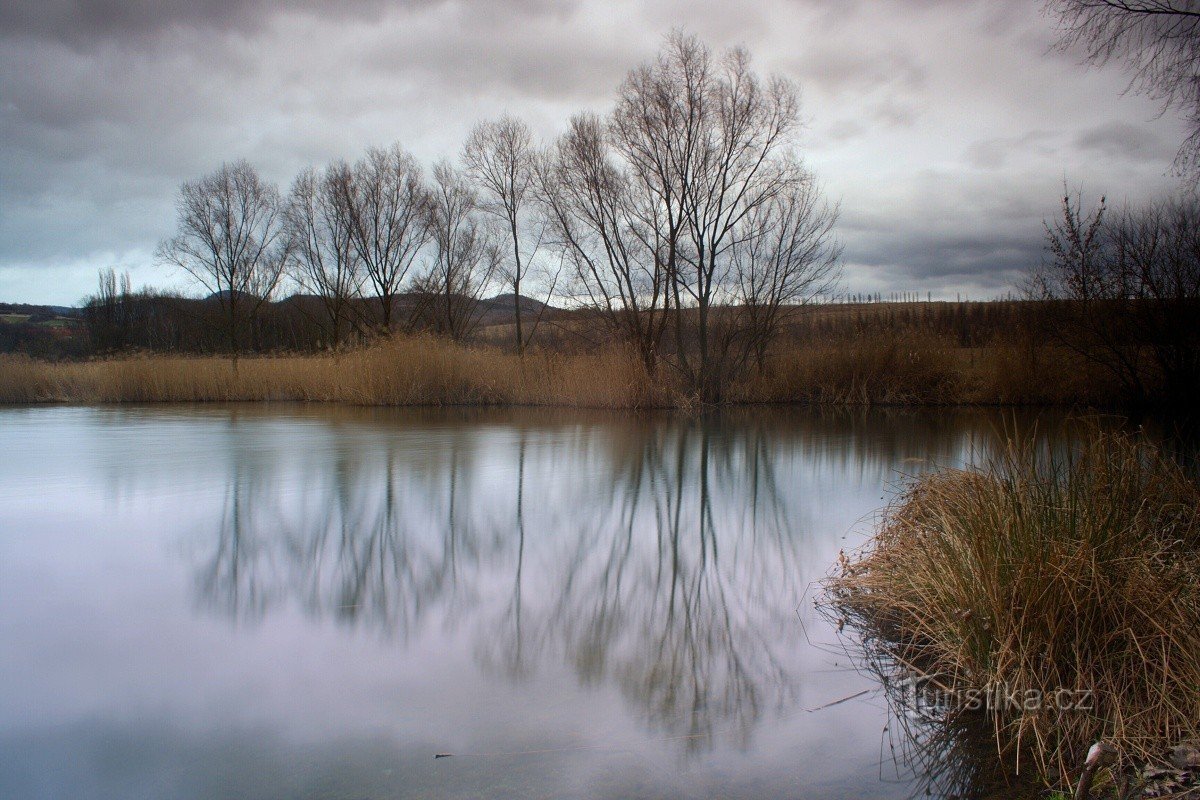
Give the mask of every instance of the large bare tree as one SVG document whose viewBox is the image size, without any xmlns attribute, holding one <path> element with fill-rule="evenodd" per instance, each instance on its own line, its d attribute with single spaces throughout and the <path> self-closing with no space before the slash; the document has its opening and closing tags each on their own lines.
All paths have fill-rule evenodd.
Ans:
<svg viewBox="0 0 1200 800">
<path fill-rule="evenodd" d="M 722 361 L 727 352 L 713 341 L 716 307 L 726 302 L 739 281 L 732 253 L 741 241 L 756 236 L 753 220 L 763 221 L 759 210 L 794 192 L 810 178 L 797 156 L 798 102 L 796 86 L 781 77 L 760 78 L 750 67 L 749 53 L 737 47 L 716 58 L 697 38 L 674 31 L 656 60 L 632 71 L 623 84 L 611 126 L 614 143 L 653 200 L 653 218 L 645 220 L 659 229 L 658 257 L 663 260 L 670 287 L 676 344 L 674 363 L 702 400 L 718 400 L 730 366 Z"/>
<path fill-rule="evenodd" d="M 522 286 L 541 239 L 541 227 L 530 213 L 534 194 L 536 149 L 528 126 L 521 120 L 506 116 L 498 120 L 479 123 L 472 130 L 464 147 L 463 158 L 469 175 L 482 192 L 480 207 L 499 219 L 509 240 L 512 261 L 504 276 L 514 295 L 515 341 L 518 355 L 523 355 L 526 342 L 523 330 L 522 307 Z"/>
<path fill-rule="evenodd" d="M 476 193 L 463 173 L 444 160 L 434 166 L 428 214 L 428 224 L 434 252 L 428 271 L 418 283 L 424 298 L 424 317 L 434 330 L 457 341 L 463 340 L 473 332 L 480 319 L 482 295 L 493 279 L 500 260 L 500 254 L 494 234 L 489 230 L 480 210 Z"/>
<path fill-rule="evenodd" d="M 800 177 L 785 191 L 764 204 L 757 205 L 741 224 L 741 232 L 730 251 L 732 279 L 728 295 L 728 325 L 723 336 L 718 340 L 720 361 L 730 375 L 736 375 L 752 358 L 760 373 L 765 367 L 765 356 L 791 311 L 833 288 L 839 277 L 838 266 L 842 249 L 832 233 L 838 217 L 838 207 L 824 201 L 815 179 L 803 171 Z"/>
<path fill-rule="evenodd" d="M 236 370 L 238 356 L 244 344 L 243 327 L 248 320 L 252 325 L 263 304 L 269 300 L 279 283 L 287 258 L 287 248 L 280 195 L 276 187 L 262 179 L 254 167 L 244 160 L 224 164 L 212 174 L 181 185 L 177 206 L 179 215 L 177 235 L 159 244 L 158 260 L 181 267 L 218 299 L 225 319 L 228 347 Z"/>
<path fill-rule="evenodd" d="M 580 114 L 540 167 L 540 193 L 551 224 L 552 242 L 573 267 L 578 295 L 634 345 L 652 374 L 660 360 L 664 330 L 674 330 L 674 349 L 666 357 L 701 399 L 715 401 L 752 357 L 760 366 L 787 308 L 801 303 L 832 286 L 840 249 L 831 234 L 838 210 L 821 199 L 817 183 L 796 155 L 797 103 L 795 86 L 780 78 L 761 79 L 750 70 L 748 54 L 737 48 L 718 59 L 696 38 L 673 32 L 657 59 L 632 71 L 622 85 L 616 109 L 608 120 Z"/>
<path fill-rule="evenodd" d="M 395 322 L 396 296 L 401 290 L 421 250 L 429 240 L 428 220 L 430 199 L 421 167 L 411 155 L 397 144 L 385 149 L 373 148 L 353 168 L 353 179 L 346 187 L 347 196 L 342 202 L 348 210 L 351 241 L 360 261 L 367 280 L 379 301 L 382 327 L 389 331 Z"/>
<path fill-rule="evenodd" d="M 556 143 L 539 165 L 539 192 L 549 224 L 550 241 L 570 267 L 573 293 L 590 309 L 598 313 L 609 329 L 632 344 L 650 376 L 657 372 L 659 348 L 667 318 L 668 291 L 664 241 L 666 224 L 661 219 L 656 199 L 616 156 L 609 144 L 604 121 L 592 114 L 580 114 L 572 119 L 569 130 Z"/>
<path fill-rule="evenodd" d="M 1162 103 L 1164 111 L 1174 108 L 1185 114 L 1191 131 L 1176 156 L 1176 169 L 1194 179 L 1200 175 L 1200 0 L 1047 0 L 1046 8 L 1059 23 L 1059 46 L 1065 48 L 1082 47 L 1088 60 L 1099 65 L 1118 60 L 1132 75 L 1131 87 Z"/>
<path fill-rule="evenodd" d="M 352 195 L 353 173 L 345 162 L 336 162 L 320 172 L 310 168 L 304 170 L 293 182 L 286 211 L 286 222 L 291 252 L 290 271 L 297 284 L 320 299 L 326 317 L 329 343 L 336 348 L 340 345 L 349 326 L 354 323 L 354 299 L 359 296 L 363 283 L 362 261 L 354 244 L 350 209 L 346 200 Z"/>
</svg>

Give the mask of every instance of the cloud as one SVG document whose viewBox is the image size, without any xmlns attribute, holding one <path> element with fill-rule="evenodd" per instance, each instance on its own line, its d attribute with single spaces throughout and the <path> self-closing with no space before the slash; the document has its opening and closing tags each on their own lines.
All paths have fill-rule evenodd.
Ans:
<svg viewBox="0 0 1200 800">
<path fill-rule="evenodd" d="M 899 48 L 874 50 L 867 47 L 852 50 L 827 45 L 808 48 L 792 62 L 792 67 L 808 86 L 816 86 L 829 93 L 839 95 L 884 91 L 913 91 L 923 89 L 928 79 L 928 70 L 920 61 L 915 52 Z"/>
<path fill-rule="evenodd" d="M 103 43 L 120 42 L 142 43 L 168 30 L 186 28 L 209 35 L 236 31 L 246 35 L 261 31 L 271 16 L 278 13 L 305 13 L 337 20 L 352 16 L 363 18 L 377 17 L 389 4 L 384 0 L 223 0 L 15 0 L 0 6 L 0 27 L 6 38 L 25 38 L 62 43 L 81 49 L 95 48 Z M 408 5 L 424 4 L 408 0 Z"/>
<path fill-rule="evenodd" d="M 1178 146 L 1168 141 L 1155 126 L 1121 121 L 1101 124 L 1080 132 L 1075 138 L 1074 145 L 1081 150 L 1100 157 L 1163 163 L 1169 161 L 1174 155 Z"/>
<path fill-rule="evenodd" d="M 1053 154 L 1056 150 L 1055 141 L 1057 137 L 1054 133 L 1043 130 L 1033 130 L 1018 136 L 993 138 L 972 143 L 966 150 L 966 161 L 972 166 L 982 169 L 996 170 L 1004 168 L 1011 158 L 1026 157 L 1032 153 L 1043 155 Z"/>
<path fill-rule="evenodd" d="M 153 279 L 153 245 L 171 232 L 177 185 L 230 159 L 245 157 L 283 186 L 305 165 L 359 156 L 368 145 L 401 142 L 424 161 L 455 156 L 473 122 L 507 112 L 524 116 L 543 139 L 555 136 L 576 110 L 606 111 L 626 70 L 653 55 L 666 31 L 679 25 L 702 36 L 714 49 L 745 44 L 759 69 L 793 77 L 803 90 L 806 157 L 833 199 L 841 199 L 850 280 L 883 290 L 939 285 L 1002 286 L 1040 245 L 1041 217 L 1052 213 L 1064 176 L 1110 196 L 1148 197 L 1171 186 L 1166 174 L 1183 126 L 1143 98 L 1122 94 L 1127 79 L 1118 70 L 1086 70 L 1047 48 L 1054 35 L 1035 3 L 944 0 L 430 0 L 282 0 L 19 0 L 0 5 L 0 290 L 4 300 L 73 302 L 92 288 L 94 269 L 119 263 Z"/>
</svg>

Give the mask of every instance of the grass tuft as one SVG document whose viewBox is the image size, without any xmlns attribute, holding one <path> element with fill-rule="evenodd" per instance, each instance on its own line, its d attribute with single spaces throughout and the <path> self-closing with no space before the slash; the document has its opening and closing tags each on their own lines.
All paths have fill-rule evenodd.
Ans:
<svg viewBox="0 0 1200 800">
<path fill-rule="evenodd" d="M 885 513 L 876 536 L 859 555 L 846 559 L 827 585 L 831 607 L 861 631 L 868 651 L 883 652 L 900 673 L 931 675 L 959 690 L 1002 686 L 1024 698 L 1030 690 L 1043 699 L 1040 707 L 1016 710 L 1003 704 L 989 713 L 1002 752 L 1031 756 L 1042 779 L 1059 784 L 1078 770 L 1088 746 L 1102 737 L 1115 743 L 1127 763 L 1161 763 L 1171 746 L 1200 732 L 1200 489 L 1183 471 L 1152 444 L 1128 434 L 1095 431 L 1077 448 L 1053 453 L 1024 439 L 978 468 L 940 471 L 917 480 Z M 1093 708 L 1063 710 L 1047 700 L 1059 689 L 1091 691 Z"/>
</svg>

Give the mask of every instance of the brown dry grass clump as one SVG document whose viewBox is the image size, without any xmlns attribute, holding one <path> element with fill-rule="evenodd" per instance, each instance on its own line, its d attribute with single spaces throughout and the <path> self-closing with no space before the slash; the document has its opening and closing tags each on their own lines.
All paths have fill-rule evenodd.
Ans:
<svg viewBox="0 0 1200 800">
<path fill-rule="evenodd" d="M 1049 453 L 1026 441 L 977 469 L 940 471 L 920 479 L 887 511 L 877 535 L 857 558 L 847 559 L 827 587 L 833 608 L 862 632 L 868 649 L 905 673 L 932 675 L 957 690 L 1001 686 L 1024 697 L 1030 689 L 1043 699 L 1041 708 L 1017 711 L 1009 707 L 991 710 L 998 742 L 1007 753 L 1031 753 L 1043 778 L 1071 776 L 1092 741 L 1111 739 L 1128 762 L 1160 762 L 1171 746 L 1200 733 L 1200 489 L 1152 444 L 1125 434 L 1096 432 L 1070 453 Z M 1093 709 L 1058 710 L 1048 699 L 1059 689 L 1091 691 Z"/>
</svg>

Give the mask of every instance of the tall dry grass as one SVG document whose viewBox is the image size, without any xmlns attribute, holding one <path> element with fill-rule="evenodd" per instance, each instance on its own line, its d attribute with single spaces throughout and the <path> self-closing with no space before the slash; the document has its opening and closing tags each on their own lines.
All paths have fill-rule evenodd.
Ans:
<svg viewBox="0 0 1200 800">
<path fill-rule="evenodd" d="M 747 391 L 756 392 L 763 400 L 845 404 L 944 404 L 964 402 L 964 376 L 954 347 L 942 338 L 926 334 L 905 333 L 883 337 L 864 336 L 820 342 L 811 346 L 786 350 L 777 354 L 765 376 L 747 386 Z"/>
<path fill-rule="evenodd" d="M 430 337 L 397 337 L 363 349 L 340 354 L 242 358 L 234 369 L 230 361 L 219 357 L 139 356 L 78 363 L 49 363 L 11 356 L 0 357 L 0 403 L 87 402 L 325 401 L 370 405 L 435 405 L 464 404 L 563 405 L 614 408 L 643 408 L 678 404 L 660 381 L 649 379 L 637 360 L 616 349 L 584 354 L 533 354 L 524 359 L 492 348 L 465 346 Z"/>
<path fill-rule="evenodd" d="M 784 348 L 775 353 L 763 375 L 746 382 L 739 397 L 766 402 L 801 402 L 864 405 L 1024 405 L 1114 407 L 1122 405 L 1121 387 L 1091 364 L 1061 348 L 1027 341 L 1024 337 L 999 337 L 988 346 L 964 347 L 949 335 L 910 330 L 886 335 L 863 335 L 823 340 L 807 346 Z"/>
<path fill-rule="evenodd" d="M 524 358 L 487 344 L 463 345 L 432 337 L 394 337 L 339 354 L 242 357 L 235 372 L 227 358 L 140 354 L 86 362 L 44 362 L 0 354 L 0 403 L 73 402 L 327 401 L 373 405 L 502 404 L 635 408 L 692 406 L 696 403 L 667 367 L 650 377 L 635 358 L 616 345 L 592 350 L 535 350 Z M 1018 344 L 964 349 L 947 336 L 911 331 L 893 335 L 837 337 L 812 343 L 784 342 L 770 355 L 762 372 L 752 369 L 725 392 L 731 402 L 925 405 L 950 404 L 1115 404 L 1117 392 L 1064 352 Z"/>
<path fill-rule="evenodd" d="M 990 719 L 1003 752 L 1031 757 L 1044 780 L 1064 782 L 1080 765 L 1088 746 L 1101 737 L 1115 742 L 1127 763 L 1161 762 L 1172 745 L 1200 734 L 1200 489 L 1153 445 L 1126 434 L 1096 432 L 1080 448 L 1054 454 L 1022 442 L 977 469 L 940 471 L 918 480 L 886 513 L 876 536 L 858 556 L 846 560 L 827 586 L 832 609 L 863 632 L 868 653 L 905 675 L 931 675 L 955 690 L 1004 687 L 1024 698 L 1029 690 L 1043 700 L 1039 708 L 993 707 Z M 1058 689 L 1091 691 L 1093 709 L 1060 708 Z"/>
</svg>

